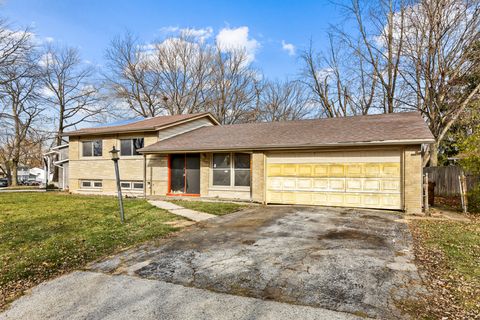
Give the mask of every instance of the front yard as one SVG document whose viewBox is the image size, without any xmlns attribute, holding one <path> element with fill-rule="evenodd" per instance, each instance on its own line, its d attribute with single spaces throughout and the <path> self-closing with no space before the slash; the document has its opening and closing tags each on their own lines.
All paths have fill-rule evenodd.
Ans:
<svg viewBox="0 0 480 320">
<path fill-rule="evenodd" d="M 246 208 L 249 204 L 242 204 L 226 202 L 212 202 L 202 201 L 180 200 L 171 200 L 170 202 L 186 208 L 193 210 L 207 213 L 221 216 L 227 214 L 235 212 Z"/>
<path fill-rule="evenodd" d="M 415 220 L 410 223 L 410 227 L 414 240 L 416 262 L 424 277 L 424 281 L 432 295 L 422 304 L 409 306 L 409 311 L 419 319 L 477 319 L 480 314 L 480 220 L 477 216 L 472 222 L 437 221 L 431 220 Z"/>
<path fill-rule="evenodd" d="M 70 195 L 61 193 L 0 193 L 0 309 L 4 308 L 8 302 L 21 295 L 23 291 L 47 279 L 83 266 L 88 262 L 135 244 L 166 235 L 178 229 L 175 225 L 174 221 L 183 219 L 150 205 L 146 201 L 138 199 L 125 199 L 126 224 L 122 225 L 119 220 L 117 199 L 112 197 Z"/>
</svg>

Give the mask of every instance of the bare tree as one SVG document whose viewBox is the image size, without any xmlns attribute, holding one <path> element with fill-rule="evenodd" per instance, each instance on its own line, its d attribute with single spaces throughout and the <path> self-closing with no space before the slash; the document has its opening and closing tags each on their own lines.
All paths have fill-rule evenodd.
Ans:
<svg viewBox="0 0 480 320">
<path fill-rule="evenodd" d="M 384 113 L 393 113 L 398 106 L 397 96 L 401 95 L 398 83 L 400 77 L 399 70 L 402 57 L 402 49 L 404 45 L 406 0 L 384 0 L 363 2 L 359 0 L 352 0 L 350 5 L 344 5 L 348 15 L 353 18 L 356 32 L 347 32 L 335 27 L 335 32 L 348 44 L 355 54 L 361 58 L 362 66 L 373 79 L 378 87 L 377 94 L 381 94 L 380 100 Z"/>
<path fill-rule="evenodd" d="M 162 114 L 164 110 L 163 104 L 166 97 L 161 96 L 161 85 L 159 74 L 153 70 L 152 62 L 151 58 L 155 55 L 155 46 L 142 44 L 133 35 L 127 32 L 124 36 L 115 38 L 106 52 L 107 64 L 108 71 L 105 74 L 106 81 L 114 97 L 128 105 L 129 109 L 133 111 L 135 115 L 146 117 L 151 117 Z"/>
<path fill-rule="evenodd" d="M 206 98 L 208 105 L 207 110 L 211 112 L 221 123 L 226 124 L 245 122 L 254 117 L 256 102 L 258 98 L 259 83 L 256 72 L 250 66 L 246 52 L 243 50 L 232 50 L 225 52 L 217 47 L 213 53 L 211 69 L 212 69 L 208 84 L 205 88 Z"/>
<path fill-rule="evenodd" d="M 178 37 L 171 37 L 155 44 L 153 53 L 149 60 L 152 70 L 159 82 L 159 90 L 157 93 L 163 102 L 163 108 L 166 113 L 171 115 L 178 114 L 183 114 L 203 111 L 206 109 L 205 102 L 208 97 L 206 97 L 206 91 L 211 71 L 212 56 L 210 48 L 204 43 L 193 37 L 186 32 Z"/>
<path fill-rule="evenodd" d="M 270 122 L 273 121 L 277 121 L 296 120 L 304 118 L 311 114 L 311 109 L 309 103 L 309 98 L 303 85 L 297 81 L 287 81 L 283 82 L 268 82 L 264 87 L 261 96 L 261 120 Z"/>
<path fill-rule="evenodd" d="M 32 49 L 31 34 L 28 29 L 18 30 L 11 29 L 6 21 L 6 20 L 0 18 L 0 70 L 14 66 L 16 64 L 21 64 L 26 62 L 26 52 L 28 52 Z M 5 78 L 9 72 L 2 72 L 1 74 L 0 83 L 3 83 L 15 80 L 11 78 Z"/>
<path fill-rule="evenodd" d="M 429 164 L 436 167 L 439 147 L 448 132 L 469 105 L 479 98 L 480 88 L 480 82 L 477 77 L 469 77 L 473 74 L 479 74 L 480 56 L 479 44 L 480 38 L 480 5 L 478 1 L 449 0 L 434 1 L 430 0 L 424 0 L 409 8 L 405 20 L 407 24 L 408 32 L 405 37 L 405 45 L 402 51 L 404 62 L 401 69 L 401 75 L 411 91 L 414 98 L 406 102 L 411 106 L 421 111 L 427 120 L 436 141 L 430 146 L 424 159 L 424 164 Z"/>
<path fill-rule="evenodd" d="M 44 77 L 43 81 L 46 91 L 44 95 L 44 100 L 54 109 L 56 124 L 56 132 L 55 137 L 56 145 L 62 144 L 62 135 L 64 131 L 70 128 L 74 128 L 78 125 L 85 122 L 94 121 L 95 117 L 105 112 L 106 105 L 102 103 L 102 98 L 99 91 L 99 87 L 93 79 L 94 70 L 92 67 L 84 65 L 77 50 L 73 48 L 63 47 L 56 47 L 51 45 L 46 48 L 40 63 L 43 68 Z"/>
<path fill-rule="evenodd" d="M 39 97 L 40 81 L 41 78 L 38 66 L 34 58 L 25 56 L 32 53 L 23 53 L 22 63 L 15 63 L 9 66 L 2 68 L 1 73 L 4 79 L 11 79 L 0 84 L 1 100 L 4 107 L 4 113 L 6 116 L 2 128 L 2 133 L 0 136 L 0 168 L 9 178 L 13 186 L 18 184 L 17 171 L 20 162 L 29 160 L 31 148 L 41 143 L 41 141 L 35 131 L 35 124 L 39 120 L 39 116 L 43 109 L 40 105 Z"/>
<path fill-rule="evenodd" d="M 323 117 L 341 117 L 349 115 L 362 114 L 366 114 L 375 106 L 376 98 L 377 77 L 371 71 L 367 62 L 362 55 L 358 54 L 357 49 L 353 50 L 351 46 L 344 46 L 343 41 L 338 41 L 334 34 L 329 34 L 329 42 L 328 51 L 324 54 L 315 52 L 311 42 L 308 49 L 303 52 L 301 56 L 303 67 L 300 80 L 307 87 L 310 97 L 310 104 L 319 110 L 318 116 Z"/>
</svg>

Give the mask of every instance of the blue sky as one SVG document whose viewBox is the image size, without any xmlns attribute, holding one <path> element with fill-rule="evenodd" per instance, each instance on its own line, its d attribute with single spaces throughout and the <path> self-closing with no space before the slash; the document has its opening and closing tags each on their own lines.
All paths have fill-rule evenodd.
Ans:
<svg viewBox="0 0 480 320">
<path fill-rule="evenodd" d="M 222 35 L 234 37 L 230 40 L 248 41 L 254 55 L 254 66 L 262 70 L 267 77 L 274 79 L 294 78 L 299 72 L 298 53 L 307 46 L 311 38 L 318 49 L 324 47 L 327 40 L 326 32 L 330 24 L 335 24 L 341 21 L 341 12 L 329 1 L 206 1 L 164 1 L 86 0 L 82 1 L 64 0 L 0 0 L 0 16 L 19 26 L 30 26 L 40 40 L 52 40 L 61 44 L 79 48 L 84 59 L 101 66 L 104 62 L 104 52 L 112 38 L 128 30 L 147 42 L 165 37 L 166 31 L 175 28 L 212 29 L 212 40 L 223 30 L 231 31 Z M 242 33 L 237 32 L 241 27 L 248 27 L 248 39 L 244 28 Z"/>
</svg>

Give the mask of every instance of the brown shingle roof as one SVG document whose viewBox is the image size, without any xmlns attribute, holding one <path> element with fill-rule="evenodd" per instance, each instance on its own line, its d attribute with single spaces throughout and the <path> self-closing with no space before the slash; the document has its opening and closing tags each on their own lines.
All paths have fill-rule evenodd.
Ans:
<svg viewBox="0 0 480 320">
<path fill-rule="evenodd" d="M 87 128 L 69 132 L 64 133 L 65 136 L 90 135 L 98 134 L 119 133 L 128 132 L 149 131 L 153 131 L 157 130 L 162 127 L 186 120 L 207 116 L 211 118 L 215 123 L 216 121 L 211 114 L 207 112 L 208 113 L 201 113 L 180 115 L 166 116 L 159 116 L 143 120 L 136 121 L 131 123 L 120 125 L 99 127 L 91 128 Z"/>
<path fill-rule="evenodd" d="M 233 125 L 203 127 L 144 147 L 140 152 L 149 153 L 184 152 L 226 150 L 260 150 L 290 148 L 302 148 L 357 144 L 397 144 L 428 143 L 433 142 L 433 136 L 419 112 L 358 116 L 339 118 L 262 123 L 253 123 Z"/>
</svg>

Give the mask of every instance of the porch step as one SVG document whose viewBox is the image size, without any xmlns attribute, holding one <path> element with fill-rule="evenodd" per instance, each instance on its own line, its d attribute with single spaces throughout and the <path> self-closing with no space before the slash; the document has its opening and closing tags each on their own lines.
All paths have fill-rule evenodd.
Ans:
<svg viewBox="0 0 480 320">
<path fill-rule="evenodd" d="M 173 214 L 181 216 L 196 222 L 206 220 L 217 216 L 210 214 L 187 209 L 183 207 L 177 205 L 170 202 L 158 200 L 149 200 L 148 202 L 153 205 L 157 207 L 168 211 Z"/>
</svg>

